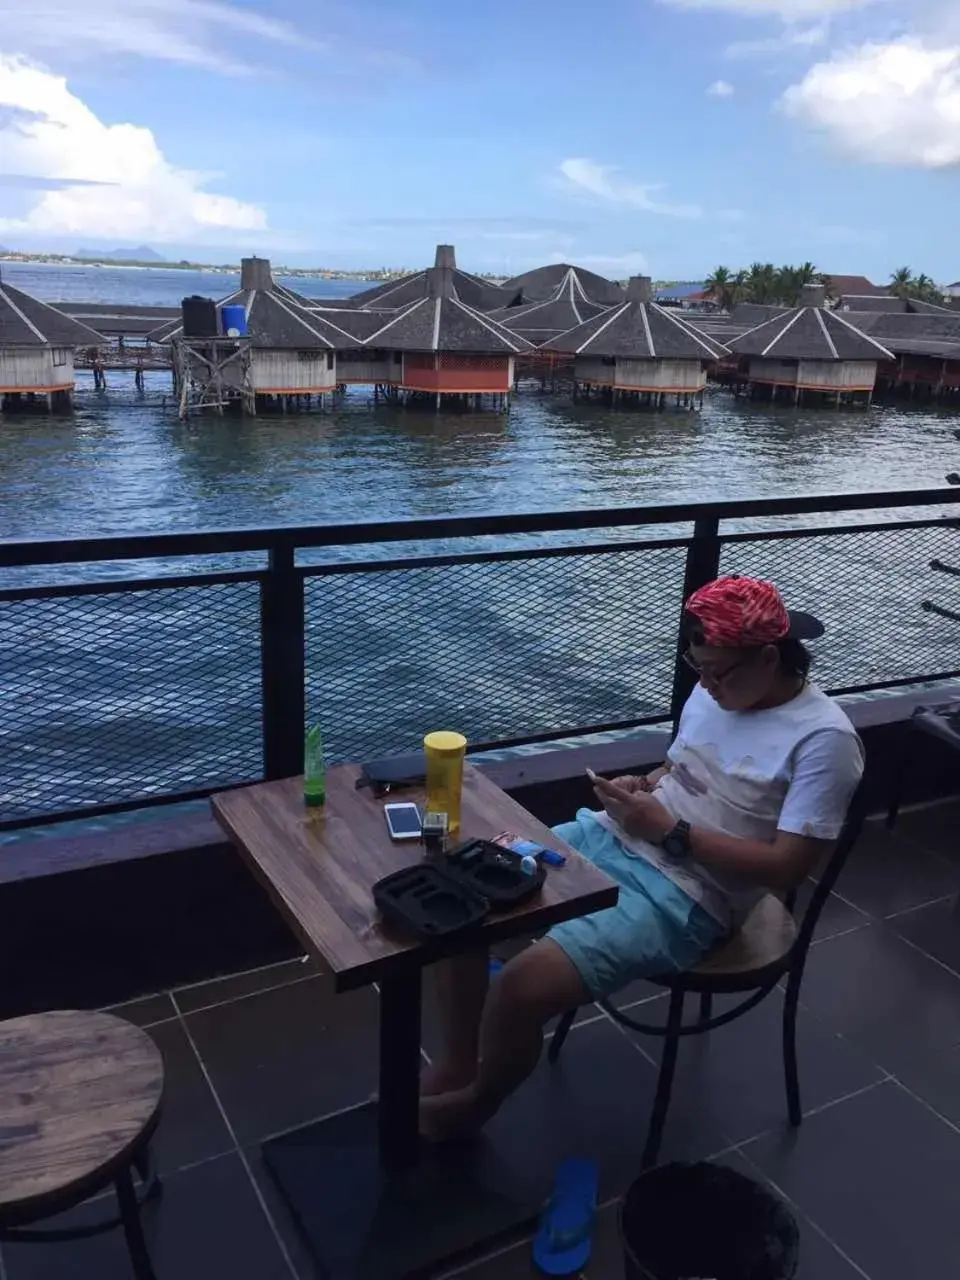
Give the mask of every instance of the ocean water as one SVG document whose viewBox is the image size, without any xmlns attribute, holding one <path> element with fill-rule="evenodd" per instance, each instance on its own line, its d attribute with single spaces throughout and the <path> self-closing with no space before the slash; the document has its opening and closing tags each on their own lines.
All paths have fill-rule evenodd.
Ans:
<svg viewBox="0 0 960 1280">
<path fill-rule="evenodd" d="M 202 272 L 183 269 L 72 266 L 45 264 L 0 262 L 0 275 L 11 284 L 47 302 L 124 302 L 129 305 L 178 307 L 183 297 L 196 295 L 220 298 L 235 292 L 241 286 L 239 273 Z M 371 287 L 371 283 L 352 280 L 328 280 L 285 276 L 277 274 L 278 281 L 309 297 L 321 300 L 334 300 Z"/>
<path fill-rule="evenodd" d="M 149 374 L 144 394 L 134 390 L 132 373 L 111 373 L 105 393 L 83 383 L 72 417 L 9 416 L 0 419 L 0 538 L 76 537 L 501 512 L 571 510 L 712 499 L 937 487 L 960 460 L 955 413 L 933 409 L 805 410 L 756 405 L 711 391 L 702 412 L 631 412 L 523 391 L 507 413 L 438 413 L 376 405 L 359 389 L 325 413 L 178 421 L 166 373 Z M 461 726 L 473 741 L 490 741 L 661 714 L 666 706 L 684 553 L 668 549 L 491 564 L 322 575 L 307 582 L 310 715 L 323 721 L 335 759 L 412 746 L 427 723 Z M 0 818 L 154 795 L 256 776 L 261 769 L 257 587 L 238 585 L 0 604 Z M 818 664 L 824 684 L 843 687 L 960 669 L 960 626 L 934 620 L 919 607 L 927 597 L 960 608 L 960 590 L 928 567 L 935 554 L 960 564 L 960 531 L 919 531 L 738 544 L 726 548 L 722 568 L 773 576 L 799 606 L 817 608 L 831 627 Z M 4 267 L 3 278 L 45 298 L 168 304 L 193 291 L 222 296 L 237 285 L 226 277 L 146 270 Z M 262 565 L 261 557 L 0 570 L 0 587 Z M 383 547 L 326 550 L 307 559 L 350 562 L 436 548 Z M 524 545 L 625 540 L 636 532 L 602 530 L 578 537 L 532 539 Z M 342 282 L 296 281 L 296 288 L 321 296 Z M 837 525 L 857 517 L 836 516 L 807 522 Z M 953 506 L 919 514 L 957 514 Z"/>
</svg>

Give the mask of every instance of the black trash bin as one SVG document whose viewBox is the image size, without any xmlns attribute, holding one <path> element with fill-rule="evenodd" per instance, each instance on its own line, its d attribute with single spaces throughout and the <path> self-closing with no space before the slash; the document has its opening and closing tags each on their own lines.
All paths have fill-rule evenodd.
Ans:
<svg viewBox="0 0 960 1280">
<path fill-rule="evenodd" d="M 799 1237 L 796 1221 L 783 1202 L 753 1180 L 729 1168 L 708 1163 L 673 1163 L 648 1171 L 631 1186 L 621 1206 L 620 1221 L 627 1280 L 792 1280 L 798 1267 Z"/>
</svg>

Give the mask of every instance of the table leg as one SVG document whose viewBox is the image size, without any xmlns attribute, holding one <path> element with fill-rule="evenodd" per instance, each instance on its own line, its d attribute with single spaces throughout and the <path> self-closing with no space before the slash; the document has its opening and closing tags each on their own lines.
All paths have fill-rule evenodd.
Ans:
<svg viewBox="0 0 960 1280">
<path fill-rule="evenodd" d="M 416 1163 L 419 1150 L 418 1117 L 421 1052 L 422 969 L 411 966 L 409 970 L 385 978 L 380 985 L 379 1080 L 378 1135 L 381 1160 L 386 1170 L 398 1170 Z"/>
<path fill-rule="evenodd" d="M 268 1142 L 263 1147 L 265 1161 L 321 1266 L 321 1274 L 333 1280 L 404 1280 L 452 1263 L 480 1244 L 504 1237 L 533 1222 L 547 1187 L 533 1186 L 525 1171 L 513 1169 L 489 1143 L 437 1148 L 420 1142 L 418 1134 L 422 973 L 412 965 L 380 983 L 379 1095 L 377 1104 L 366 1104 Z"/>
</svg>

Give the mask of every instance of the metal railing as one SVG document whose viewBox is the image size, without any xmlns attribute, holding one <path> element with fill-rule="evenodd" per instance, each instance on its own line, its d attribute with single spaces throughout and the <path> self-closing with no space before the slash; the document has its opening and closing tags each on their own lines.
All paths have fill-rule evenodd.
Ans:
<svg viewBox="0 0 960 1280">
<path fill-rule="evenodd" d="M 960 546 L 960 491 L 950 488 L 613 509 L 95 538 L 0 542 L 0 569 L 19 584 L 0 586 L 0 830 L 194 797 L 239 783 L 294 774 L 301 769 L 304 721 L 320 721 L 333 761 L 415 748 L 425 728 L 460 727 L 477 747 L 508 746 L 671 721 L 688 695 L 693 677 L 677 657 L 681 603 L 689 592 L 722 572 L 751 572 L 777 580 L 791 603 L 817 611 L 829 629 L 817 648 L 817 680 L 834 693 L 889 688 L 960 675 L 960 636 L 914 604 L 936 592 L 938 575 L 929 565 Z M 83 566 L 84 581 L 20 583 L 25 572 L 48 574 L 51 566 Z M 162 575 L 144 576 L 143 560 L 161 561 Z M 319 548 L 327 558 L 320 564 L 304 561 Z M 108 564 L 124 576 L 104 580 Z"/>
</svg>

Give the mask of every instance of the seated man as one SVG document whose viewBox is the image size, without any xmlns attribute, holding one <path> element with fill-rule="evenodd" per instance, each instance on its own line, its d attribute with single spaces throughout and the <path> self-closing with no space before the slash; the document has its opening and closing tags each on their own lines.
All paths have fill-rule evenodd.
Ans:
<svg viewBox="0 0 960 1280">
<path fill-rule="evenodd" d="M 556 833 L 619 884 L 619 905 L 560 925 L 505 966 L 488 992 L 488 956 L 474 953 L 436 966 L 443 1039 L 442 1057 L 422 1079 L 421 1130 L 438 1141 L 485 1123 L 537 1065 L 546 1021 L 588 1001 L 609 995 L 636 978 L 689 968 L 734 930 L 765 891 L 786 891 L 799 884 L 836 841 L 863 770 L 863 748 L 845 712 L 807 680 L 811 658 L 802 641 L 823 635 L 823 627 L 809 614 L 789 612 L 773 584 L 745 577 L 725 577 L 703 588 L 688 599 L 684 612 L 685 659 L 700 678 L 684 709 L 666 764 L 646 778 L 596 779 L 600 812 L 583 809 Z"/>
</svg>

